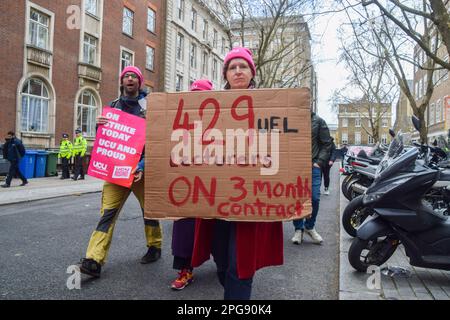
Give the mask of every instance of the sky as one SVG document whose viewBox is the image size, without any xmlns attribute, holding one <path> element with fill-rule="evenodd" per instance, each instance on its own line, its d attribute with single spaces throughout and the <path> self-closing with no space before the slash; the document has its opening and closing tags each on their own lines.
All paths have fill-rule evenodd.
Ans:
<svg viewBox="0 0 450 320">
<path fill-rule="evenodd" d="M 337 124 L 337 115 L 333 112 L 330 100 L 334 90 L 340 88 L 345 84 L 348 73 L 345 69 L 342 64 L 338 64 L 339 42 L 337 33 L 338 29 L 345 19 L 344 13 L 330 13 L 319 16 L 315 22 L 310 25 L 312 41 L 312 58 L 316 69 L 318 84 L 318 114 L 329 124 Z"/>
</svg>

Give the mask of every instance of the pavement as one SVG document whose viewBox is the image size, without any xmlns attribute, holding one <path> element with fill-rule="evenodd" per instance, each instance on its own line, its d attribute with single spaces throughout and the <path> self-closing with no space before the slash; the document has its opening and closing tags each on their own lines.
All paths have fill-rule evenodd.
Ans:
<svg viewBox="0 0 450 320">
<path fill-rule="evenodd" d="M 0 205 L 6 205 L 39 200 L 56 198 L 74 195 L 78 195 L 98 192 L 102 191 L 103 181 L 86 175 L 84 180 L 80 180 L 74 181 L 70 179 L 61 180 L 60 177 L 49 177 L 28 179 L 29 183 L 25 186 L 22 187 L 18 185 L 21 183 L 21 179 L 13 179 L 10 188 L 0 188 Z"/>
<path fill-rule="evenodd" d="M 336 247 L 339 251 L 339 280 L 338 299 L 343 300 L 450 300 L 450 272 L 446 271 L 428 269 L 412 267 L 409 263 L 403 247 L 399 247 L 391 259 L 376 272 L 375 278 L 370 274 L 358 273 L 350 266 L 347 256 L 352 239 L 341 227 L 338 236 L 339 242 Z M 61 180 L 57 177 L 51 177 L 30 179 L 28 185 L 20 187 L 20 180 L 14 179 L 10 188 L 0 189 L 0 206 L 47 199 L 101 192 L 103 181 L 86 175 L 86 179 L 76 181 L 70 180 Z M 391 276 L 385 275 L 379 270 L 384 267 L 400 267 L 410 272 L 410 277 L 399 275 Z M 333 183 L 329 190 L 338 198 L 336 193 L 340 194 L 338 207 L 341 214 L 348 202 L 340 192 L 340 183 Z M 379 284 L 369 281 L 376 278 L 380 279 Z M 338 171 L 333 170 L 336 180 Z M 322 298 L 328 299 L 332 297 L 322 296 Z M 332 233 L 328 237 L 333 238 Z M 322 197 L 331 197 L 322 195 Z M 329 223 L 333 223 L 330 219 Z"/>
<path fill-rule="evenodd" d="M 351 266 L 348 261 L 348 250 L 352 242 L 353 238 L 347 234 L 341 226 L 340 231 L 340 253 L 339 300 L 450 300 L 450 271 L 446 271 L 414 267 L 409 264 L 409 259 L 405 253 L 404 247 L 400 245 L 392 257 L 373 274 L 368 274 L 356 272 Z M 390 276 L 379 272 L 385 268 L 393 269 L 397 267 L 401 268 L 407 272 L 395 275 Z M 341 218 L 344 209 L 349 202 L 340 191 L 340 208 Z M 343 179 L 341 175 L 341 185 Z"/>
</svg>

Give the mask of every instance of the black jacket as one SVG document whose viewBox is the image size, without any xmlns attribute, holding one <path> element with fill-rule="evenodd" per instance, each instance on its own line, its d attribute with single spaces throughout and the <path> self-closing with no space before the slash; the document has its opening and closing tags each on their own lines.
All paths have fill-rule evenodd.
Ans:
<svg viewBox="0 0 450 320">
<path fill-rule="evenodd" d="M 3 158 L 6 159 L 11 162 L 19 162 L 21 159 L 25 154 L 25 149 L 21 140 L 14 137 L 3 145 Z"/>
<path fill-rule="evenodd" d="M 330 156 L 329 161 L 335 162 L 338 155 L 338 150 L 337 152 L 336 146 L 333 140 L 331 143 Z"/>
<path fill-rule="evenodd" d="M 312 141 L 312 162 L 318 164 L 322 167 L 328 162 L 330 157 L 331 143 L 331 138 L 328 127 L 325 121 L 314 113 L 312 111 L 311 116 L 311 127 L 312 131 L 311 135 Z"/>
</svg>

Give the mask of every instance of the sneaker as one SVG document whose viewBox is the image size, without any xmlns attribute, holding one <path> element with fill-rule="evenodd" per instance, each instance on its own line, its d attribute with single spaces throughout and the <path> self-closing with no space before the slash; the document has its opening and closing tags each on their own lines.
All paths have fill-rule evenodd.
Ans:
<svg viewBox="0 0 450 320">
<path fill-rule="evenodd" d="M 7 184 L 4 184 L 0 186 L 3 188 L 8 188 L 11 186 Z"/>
<path fill-rule="evenodd" d="M 28 184 L 28 181 L 26 181 L 21 184 L 20 185 L 20 186 L 24 186 Z"/>
<path fill-rule="evenodd" d="M 316 228 L 310 229 L 312 230 L 305 229 L 305 233 L 309 236 L 310 236 L 314 243 L 319 244 L 321 244 L 323 241 L 322 237 L 321 237 L 315 229 Z"/>
<path fill-rule="evenodd" d="M 326 195 L 330 195 L 329 189 L 327 188 L 324 189 L 324 194 Z"/>
<path fill-rule="evenodd" d="M 146 264 L 157 261 L 161 256 L 161 249 L 153 246 L 150 246 L 147 252 L 141 259 L 140 263 L 142 264 Z"/>
<path fill-rule="evenodd" d="M 99 278 L 101 273 L 101 266 L 99 263 L 92 259 L 83 258 L 81 261 L 80 269 L 81 273 L 97 278 Z"/>
<path fill-rule="evenodd" d="M 71 177 L 72 180 L 76 181 L 79 180 L 75 177 Z"/>
<path fill-rule="evenodd" d="M 178 278 L 172 282 L 171 287 L 174 290 L 181 290 L 185 288 L 188 285 L 193 282 L 193 274 L 192 270 L 187 269 L 183 269 L 177 274 L 179 274 Z"/>
<path fill-rule="evenodd" d="M 78 179 L 79 180 L 85 180 L 85 177 L 83 176 Z"/>
<path fill-rule="evenodd" d="M 303 230 L 296 230 L 294 235 L 292 239 L 291 240 L 293 244 L 297 244 L 297 245 L 302 243 L 303 239 Z"/>
</svg>

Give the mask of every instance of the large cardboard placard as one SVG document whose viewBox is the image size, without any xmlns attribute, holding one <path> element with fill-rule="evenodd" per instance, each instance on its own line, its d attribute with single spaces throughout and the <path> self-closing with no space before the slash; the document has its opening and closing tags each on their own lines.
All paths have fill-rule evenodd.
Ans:
<svg viewBox="0 0 450 320">
<path fill-rule="evenodd" d="M 215 218 L 244 221 L 278 221 L 302 218 L 311 213 L 311 173 L 312 169 L 311 152 L 310 93 L 308 88 L 296 89 L 270 89 L 169 93 L 153 93 L 148 97 L 145 180 L 145 217 L 155 219 L 190 217 Z"/>
<path fill-rule="evenodd" d="M 108 118 L 109 122 L 104 125 L 99 125 L 91 155 L 91 159 L 88 171 L 88 175 L 119 185 L 126 187 L 130 187 L 134 178 L 132 172 L 137 165 L 141 157 L 145 142 L 145 120 L 136 116 L 126 113 L 120 110 L 104 106 L 102 115 Z"/>
</svg>

